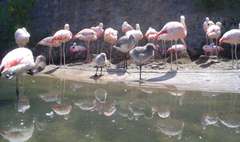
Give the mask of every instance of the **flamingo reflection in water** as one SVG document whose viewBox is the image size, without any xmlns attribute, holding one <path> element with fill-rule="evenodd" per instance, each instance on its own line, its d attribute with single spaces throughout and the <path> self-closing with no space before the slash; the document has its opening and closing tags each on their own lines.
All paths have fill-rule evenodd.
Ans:
<svg viewBox="0 0 240 142">
<path fill-rule="evenodd" d="M 4 139 L 5 139 L 11 142 L 21 142 L 29 140 L 32 136 L 34 131 L 34 124 L 35 124 L 38 130 L 41 131 L 45 130 L 46 126 L 46 120 L 37 116 L 33 114 L 16 114 L 14 117 L 7 122 L 2 125 L 2 132 L 0 132 L 0 135 L 2 135 Z"/>
<path fill-rule="evenodd" d="M 166 118 L 168 119 L 154 119 L 153 122 L 161 131 L 163 133 L 166 135 L 171 136 L 177 136 L 178 139 L 181 139 L 182 135 L 182 134 L 184 127 L 185 124 L 183 120 L 179 119 L 178 120 L 170 118 Z"/>
<path fill-rule="evenodd" d="M 70 83 L 70 87 L 73 91 L 77 91 L 76 90 L 81 88 L 86 84 L 79 82 L 72 82 Z"/>
<path fill-rule="evenodd" d="M 132 120 L 134 116 L 132 112 L 128 109 L 130 104 L 131 104 L 133 100 L 127 99 L 129 100 L 122 100 L 116 101 L 115 105 L 118 113 L 120 115 L 123 117 L 128 117 L 129 120 Z"/>
<path fill-rule="evenodd" d="M 85 99 L 81 99 L 74 101 L 75 100 L 72 101 L 74 105 L 78 106 L 80 109 L 85 110 L 92 110 L 96 105 L 96 99 L 94 98 L 83 98 Z"/>
<path fill-rule="evenodd" d="M 116 101 L 112 99 L 108 100 L 104 103 L 103 109 L 103 112 L 105 116 L 110 116 L 115 113 L 116 109 L 115 105 Z"/>
<path fill-rule="evenodd" d="M 154 113 L 151 105 L 146 101 L 142 99 L 139 99 L 135 100 L 130 104 L 128 108 L 129 108 L 129 110 L 133 113 L 135 121 L 136 120 L 138 120 L 138 117 L 142 115 L 145 115 L 143 116 L 147 119 L 152 119 L 153 117 L 153 113 Z"/>
<path fill-rule="evenodd" d="M 51 105 L 52 109 L 56 114 L 60 115 L 64 115 L 64 119 L 67 120 L 68 120 L 70 112 L 71 112 L 72 108 L 72 106 L 70 104 L 66 103 L 65 102 L 64 93 L 65 95 L 65 80 L 63 80 L 63 91 L 62 88 L 62 80 L 60 80 L 60 89 L 62 92 L 62 100 L 59 99 L 61 98 L 57 98 L 57 103 L 59 103 L 55 105 Z M 63 103 L 62 101 L 63 99 Z"/>
<path fill-rule="evenodd" d="M 206 112 L 202 114 L 201 119 L 202 128 L 205 129 L 206 129 L 206 125 L 208 125 L 219 126 L 218 121 L 218 114 L 215 110 L 216 98 L 216 96 L 220 95 L 220 93 L 214 92 L 202 92 L 202 95 L 205 96 L 209 97 L 211 101 L 211 103 L 209 105 L 209 110 Z M 211 106 L 213 100 L 214 106 L 214 110 L 211 110 Z"/>
<path fill-rule="evenodd" d="M 54 92 L 49 92 L 37 95 L 44 101 L 47 102 L 52 102 L 57 101 L 59 95 L 60 97 L 61 93 L 57 91 L 52 91 Z"/>
<path fill-rule="evenodd" d="M 235 94 L 235 98 L 234 100 L 232 105 L 232 100 L 231 98 L 230 105 L 231 108 L 231 104 L 233 108 L 232 107 L 232 112 L 225 114 L 221 114 L 223 115 L 218 114 L 218 118 L 221 123 L 226 126 L 230 128 L 236 128 L 236 133 L 240 133 L 240 114 L 235 112 L 235 108 L 234 107 L 236 102 L 237 94 Z M 232 98 L 232 94 L 231 97 Z"/>
</svg>

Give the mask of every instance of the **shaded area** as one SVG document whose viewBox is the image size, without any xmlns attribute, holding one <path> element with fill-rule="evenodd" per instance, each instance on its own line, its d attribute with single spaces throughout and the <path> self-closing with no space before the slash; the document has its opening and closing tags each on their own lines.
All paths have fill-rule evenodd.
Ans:
<svg viewBox="0 0 240 142">
<path fill-rule="evenodd" d="M 119 76 L 123 75 L 127 72 L 126 71 L 125 69 L 107 69 L 107 73 L 113 75 L 111 74 L 115 74 Z"/>
<path fill-rule="evenodd" d="M 172 70 L 174 71 L 169 71 L 164 75 L 160 77 L 157 77 L 146 80 L 147 81 L 151 81 L 149 82 L 154 81 L 161 81 L 168 80 L 175 77 L 177 73 L 177 70 Z"/>
<path fill-rule="evenodd" d="M 48 71 L 43 73 L 44 74 L 50 74 L 54 73 L 58 68 L 59 70 L 59 67 L 55 67 L 57 68 L 54 68 Z"/>
</svg>

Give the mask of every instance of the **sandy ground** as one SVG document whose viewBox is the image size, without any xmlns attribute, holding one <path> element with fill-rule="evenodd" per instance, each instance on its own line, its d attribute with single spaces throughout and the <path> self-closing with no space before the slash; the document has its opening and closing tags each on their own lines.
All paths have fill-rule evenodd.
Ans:
<svg viewBox="0 0 240 142">
<path fill-rule="evenodd" d="M 155 59 L 155 63 L 152 59 L 142 67 L 142 81 L 139 81 L 139 67 L 133 60 L 129 59 L 128 62 L 128 70 L 123 69 L 123 63 L 122 59 L 113 59 L 110 66 L 110 62 L 103 70 L 103 76 L 94 77 L 96 70 L 95 63 L 95 59 L 93 58 L 91 63 L 88 64 L 83 61 L 67 64 L 67 67 L 62 67 L 54 65 L 48 65 L 45 70 L 38 75 L 41 75 L 53 76 L 66 79 L 78 81 L 94 83 L 106 83 L 110 81 L 115 82 L 122 82 L 129 85 L 139 85 L 140 82 L 142 86 L 156 87 L 161 88 L 167 88 L 171 87 L 180 90 L 190 90 L 212 92 L 223 92 L 240 93 L 240 74 L 238 69 L 232 69 L 231 67 L 232 63 L 231 60 L 219 57 L 221 58 L 217 59 L 216 55 L 210 58 L 203 55 L 198 59 L 194 61 L 191 60 L 186 52 L 180 53 L 177 61 L 175 60 L 175 56 L 173 56 L 173 70 L 170 70 L 171 65 L 170 62 L 170 56 L 165 59 Z M 180 70 L 176 70 L 177 62 Z M 234 66 L 236 66 L 236 61 L 234 61 Z M 100 73 L 100 68 L 98 73 Z"/>
</svg>

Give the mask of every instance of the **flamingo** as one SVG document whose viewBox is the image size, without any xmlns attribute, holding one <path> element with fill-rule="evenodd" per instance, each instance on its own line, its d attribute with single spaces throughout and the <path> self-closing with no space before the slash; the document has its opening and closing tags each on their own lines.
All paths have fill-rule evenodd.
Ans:
<svg viewBox="0 0 240 142">
<path fill-rule="evenodd" d="M 24 28 L 20 28 L 16 30 L 15 35 L 15 42 L 19 45 L 17 46 L 22 47 L 26 45 L 29 41 L 30 34 L 27 32 L 26 28 L 22 27 Z"/>
<path fill-rule="evenodd" d="M 97 53 L 98 55 L 98 50 L 99 40 L 102 36 L 104 32 L 103 25 L 103 23 L 99 23 L 99 26 L 93 27 L 90 28 L 97 33 Z"/>
<path fill-rule="evenodd" d="M 73 37 L 75 41 L 75 38 L 78 38 L 80 40 L 87 41 L 88 43 L 87 48 L 89 49 L 89 44 L 91 40 L 92 41 L 96 41 L 97 39 L 97 33 L 94 31 L 90 29 L 86 28 L 80 31 Z M 90 50 L 89 50 L 88 51 L 88 60 L 86 60 L 86 63 L 90 63 Z"/>
<path fill-rule="evenodd" d="M 154 28 L 150 27 L 149 28 L 145 34 L 146 38 L 147 36 L 148 42 L 149 42 L 155 38 L 157 32 Z"/>
<path fill-rule="evenodd" d="M 120 51 L 125 53 L 124 62 L 124 66 L 127 70 L 127 62 L 126 57 L 127 59 L 127 53 L 135 47 L 135 39 L 133 35 L 129 35 L 131 36 L 123 36 L 120 38 L 119 39 L 115 44 L 113 47 Z"/>
<path fill-rule="evenodd" d="M 175 52 L 176 62 L 178 58 L 177 57 L 177 52 L 182 51 L 186 51 L 187 50 L 187 46 L 184 40 L 185 39 L 181 39 L 181 40 L 183 44 L 180 44 L 174 45 L 167 50 L 167 52 L 171 52 L 171 71 L 172 69 L 172 52 Z M 178 65 L 178 61 L 177 64 L 177 70 L 179 70 Z"/>
<path fill-rule="evenodd" d="M 187 28 L 185 24 L 185 18 L 182 14 L 180 17 L 180 22 L 175 21 L 169 22 L 166 24 L 164 26 L 161 30 L 161 31 L 157 33 L 156 38 L 155 36 L 154 40 L 156 39 L 160 39 L 164 41 L 165 44 L 165 41 L 170 40 L 171 42 L 171 47 L 172 45 L 172 41 L 175 40 L 175 48 L 177 48 L 177 40 L 180 39 L 184 39 L 187 35 Z M 172 70 L 172 65 L 171 68 Z M 172 52 L 171 53 L 172 55 Z"/>
<path fill-rule="evenodd" d="M 86 48 L 82 46 L 78 45 L 77 45 L 74 41 L 73 46 L 70 47 L 70 51 L 71 53 L 78 52 L 85 52 L 89 50 L 89 48 Z"/>
<path fill-rule="evenodd" d="M 138 41 L 142 40 L 143 39 L 143 35 L 140 29 L 140 25 L 138 24 L 136 24 L 136 30 L 131 30 L 126 32 L 126 35 L 129 36 L 132 34 L 133 35 L 134 35 L 136 43 L 136 46 L 138 46 Z"/>
<path fill-rule="evenodd" d="M 105 53 L 100 53 L 102 54 L 99 54 L 96 58 L 95 62 L 97 67 L 96 72 L 96 74 L 93 76 L 96 77 L 98 76 L 97 73 L 99 67 L 101 68 L 101 71 L 100 76 L 102 76 L 102 67 L 103 67 L 107 64 L 107 60 L 106 55 Z"/>
<path fill-rule="evenodd" d="M 217 52 L 222 52 L 226 50 L 220 46 L 213 45 L 215 44 L 213 43 L 210 45 L 205 45 L 201 48 L 205 51 L 205 56 L 207 56 L 207 53 L 210 52 L 216 51 Z"/>
<path fill-rule="evenodd" d="M 217 39 L 216 40 L 216 47 L 217 45 L 218 38 L 221 36 L 221 29 L 222 23 L 221 22 L 217 22 L 216 25 L 213 25 L 208 28 L 206 32 L 206 38 L 210 38 L 210 42 L 213 42 L 213 38 Z M 216 50 L 216 54 L 217 56 L 217 52 Z M 211 57 L 211 53 L 210 51 L 210 55 Z"/>
<path fill-rule="evenodd" d="M 52 47 L 58 47 L 62 44 L 61 43 L 57 41 L 53 41 L 52 43 L 52 38 L 54 37 L 51 36 L 49 37 L 47 37 L 43 39 L 37 43 L 36 48 L 40 43 L 40 45 L 44 45 L 49 47 L 49 65 L 50 63 L 50 58 L 51 58 L 53 65 L 54 63 L 52 55 Z"/>
<path fill-rule="evenodd" d="M 148 60 L 153 56 L 154 56 L 154 51 L 153 51 L 155 48 L 154 44 L 150 43 L 146 44 L 145 46 L 141 47 L 142 46 L 136 47 L 129 52 L 130 56 L 136 61 L 140 63 L 140 75 L 139 80 L 141 80 L 141 71 L 142 63 L 147 61 Z"/>
<path fill-rule="evenodd" d="M 107 28 L 104 33 L 104 40 L 107 42 L 111 44 L 110 53 L 110 62 L 111 60 L 111 56 L 113 44 L 116 43 L 117 39 L 117 37 L 118 31 L 113 29 L 114 28 Z"/>
<path fill-rule="evenodd" d="M 133 28 L 130 24 L 129 25 L 127 21 L 124 21 L 122 25 L 122 32 L 126 33 L 128 31 L 133 30 Z"/>
<path fill-rule="evenodd" d="M 216 24 L 212 21 L 209 21 L 209 17 L 206 17 L 206 20 L 203 24 L 203 29 L 206 34 L 207 29 L 211 26 Z M 206 44 L 208 44 L 208 40 L 206 36 Z"/>
<path fill-rule="evenodd" d="M 237 69 L 239 68 L 238 66 L 237 51 L 236 53 L 237 48 L 237 44 L 240 44 L 240 22 L 239 25 L 239 29 L 233 29 L 229 31 L 226 32 L 219 41 L 219 45 L 222 45 L 223 43 L 223 42 L 231 44 L 232 61 L 232 69 L 233 67 L 233 45 L 235 45 L 235 56 L 237 64 Z"/>
<path fill-rule="evenodd" d="M 72 35 L 72 34 L 70 30 L 69 31 L 69 27 L 70 29 L 69 24 L 65 24 L 64 29 L 62 29 L 56 32 L 53 37 L 52 40 L 52 42 L 57 41 L 61 42 L 63 43 L 63 47 L 61 48 L 60 46 L 60 66 L 62 66 L 62 53 L 63 51 L 64 65 L 65 67 L 65 43 L 69 41 L 70 39 L 71 41 Z"/>
<path fill-rule="evenodd" d="M 26 72 L 31 75 L 35 75 L 37 73 L 41 71 L 45 68 L 46 64 L 46 60 L 44 56 L 40 55 L 36 58 L 35 63 L 34 62 L 32 51 L 28 49 L 23 47 L 19 47 L 19 48 L 14 49 L 8 53 L 6 55 L 2 60 L 0 67 L 0 76 L 3 77 L 3 76 L 10 79 L 11 78 L 14 76 L 20 76 L 24 73 Z M 18 81 L 16 77 L 16 90 L 17 96 L 19 96 L 18 85 Z"/>
</svg>

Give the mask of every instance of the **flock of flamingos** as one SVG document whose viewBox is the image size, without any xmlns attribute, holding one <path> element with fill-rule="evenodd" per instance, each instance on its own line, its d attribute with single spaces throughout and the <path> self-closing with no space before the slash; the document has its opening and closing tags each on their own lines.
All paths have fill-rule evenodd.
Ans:
<svg viewBox="0 0 240 142">
<path fill-rule="evenodd" d="M 163 40 L 163 50 L 166 58 L 166 52 L 171 52 L 171 71 L 172 69 L 172 53 L 175 53 L 176 59 L 177 61 L 177 51 L 186 51 L 187 47 L 184 40 L 187 35 L 187 28 L 185 23 L 185 19 L 184 15 L 180 16 L 180 22 L 176 21 L 172 21 L 165 24 L 163 28 L 158 32 L 154 29 L 150 27 L 145 34 L 149 42 L 144 46 L 138 46 L 138 41 L 142 39 L 143 35 L 140 29 L 140 25 L 136 23 L 136 29 L 135 29 L 125 21 L 122 25 L 122 31 L 126 34 L 119 38 L 117 37 L 118 31 L 111 28 L 103 29 L 103 24 L 101 23 L 97 26 L 90 29 L 86 28 L 80 31 L 75 35 L 73 37 L 68 24 L 65 24 L 65 28 L 56 32 L 53 36 L 45 38 L 39 41 L 37 45 L 41 44 L 42 45 L 49 46 L 49 65 L 51 59 L 54 64 L 51 52 L 52 47 L 59 47 L 63 42 L 63 45 L 60 49 L 60 67 L 62 64 L 62 54 L 63 56 L 63 62 L 65 67 L 65 43 L 72 39 L 77 39 L 85 41 L 88 43 L 87 48 L 76 44 L 75 41 L 70 48 L 70 52 L 77 52 L 88 51 L 88 59 L 85 60 L 88 64 L 90 61 L 90 56 L 89 45 L 90 41 L 95 41 L 104 36 L 104 42 L 111 43 L 110 54 L 110 62 L 111 58 L 112 47 L 125 53 L 126 55 L 124 59 L 124 67 L 127 69 L 126 57 L 128 53 L 134 60 L 140 63 L 140 81 L 141 79 L 141 64 L 149 59 L 154 56 L 154 50 L 159 51 L 159 45 L 155 45 L 153 44 L 155 40 Z M 46 59 L 42 55 L 38 56 L 34 62 L 32 51 L 24 47 L 28 43 L 30 35 L 25 28 L 20 28 L 15 33 L 15 40 L 19 47 L 9 52 L 2 60 L 0 67 L 0 75 L 9 78 L 13 76 L 19 76 L 26 72 L 29 74 L 33 75 L 40 71 L 44 69 L 46 65 Z M 210 56 L 212 56 L 214 51 L 215 53 L 224 49 L 217 45 L 218 39 L 221 35 L 221 22 L 217 22 L 216 24 L 207 17 L 205 22 L 203 24 L 203 28 L 206 33 L 206 45 L 202 47 L 207 56 L 207 52 L 210 52 Z M 236 50 L 237 48 L 237 44 L 240 43 L 240 29 L 232 29 L 232 30 L 226 32 L 219 41 L 219 45 L 223 45 L 223 42 L 232 44 L 232 69 L 233 67 L 233 54 L 234 52 L 237 64 L 238 69 L 237 54 Z M 101 68 L 101 72 L 100 77 L 102 74 L 102 69 L 107 63 L 106 53 L 101 53 L 96 57 L 96 61 L 95 61 L 97 68 L 95 76 L 99 76 L 97 74 L 98 68 Z M 166 50 L 165 41 L 171 41 L 171 47 Z M 181 39 L 182 44 L 177 44 L 177 39 Z M 213 39 L 216 39 L 216 44 L 213 43 Z M 235 51 L 233 51 L 233 45 L 235 45 Z M 210 39 L 210 44 L 208 44 L 208 39 Z M 173 46 L 173 41 L 176 43 Z M 98 49 L 97 52 L 98 55 Z M 177 67 L 178 70 L 178 64 Z"/>
</svg>

